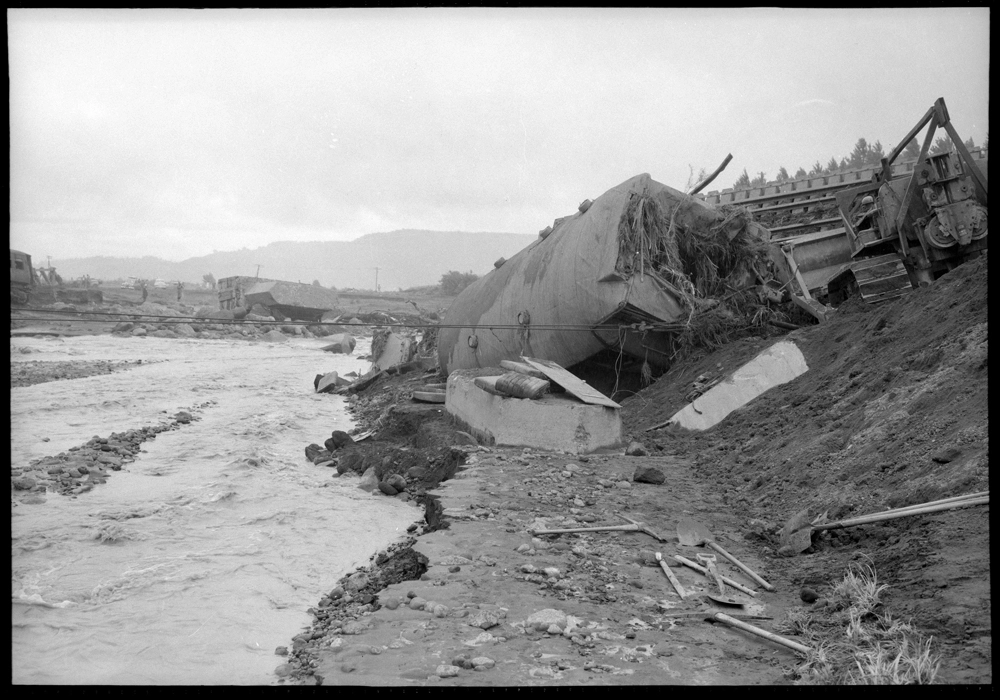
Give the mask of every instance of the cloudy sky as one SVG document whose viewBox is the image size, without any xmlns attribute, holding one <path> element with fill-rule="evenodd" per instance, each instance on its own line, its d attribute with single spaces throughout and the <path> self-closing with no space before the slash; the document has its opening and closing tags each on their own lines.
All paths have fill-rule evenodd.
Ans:
<svg viewBox="0 0 1000 700">
<path fill-rule="evenodd" d="M 891 148 L 942 95 L 959 134 L 981 144 L 988 132 L 989 8 L 925 9 L 890 10 L 641 10 L 405 9 L 264 11 L 99 10 L 7 10 L 10 83 L 11 245 L 40 257 L 155 255 L 170 260 L 286 240 L 349 240 L 368 233 L 405 228 L 533 233 L 630 176 L 646 171 L 659 181 L 683 190 L 693 170 L 713 170 L 730 151 L 734 160 L 710 189 L 729 187 L 741 171 L 774 173 L 849 154 L 859 136 Z"/>
</svg>

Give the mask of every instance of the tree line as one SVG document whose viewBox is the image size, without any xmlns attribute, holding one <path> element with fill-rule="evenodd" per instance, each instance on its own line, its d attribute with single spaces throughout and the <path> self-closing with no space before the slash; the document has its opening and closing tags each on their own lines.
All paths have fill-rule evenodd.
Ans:
<svg viewBox="0 0 1000 700">
<path fill-rule="evenodd" d="M 881 159 L 887 155 L 879 141 L 870 145 L 864 137 L 858 139 L 851 153 L 839 159 L 833 155 L 825 166 L 818 159 L 808 171 L 801 166 L 792 176 L 784 166 L 780 167 L 774 180 L 770 180 L 765 172 L 759 172 L 752 179 L 745 168 L 733 185 L 734 190 L 765 186 L 772 182 L 781 183 L 791 180 L 828 175 L 879 165 Z M 931 155 L 953 150 L 954 145 L 950 137 L 946 134 L 936 139 L 930 150 Z M 917 159 L 920 149 L 917 139 L 913 137 L 899 157 L 904 161 Z M 973 139 L 970 138 L 963 143 L 970 150 L 976 147 Z M 983 147 L 988 148 L 988 134 Z"/>
</svg>

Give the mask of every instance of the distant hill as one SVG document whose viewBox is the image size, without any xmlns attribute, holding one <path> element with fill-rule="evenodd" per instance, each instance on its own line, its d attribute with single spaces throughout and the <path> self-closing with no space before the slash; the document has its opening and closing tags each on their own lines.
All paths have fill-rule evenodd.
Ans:
<svg viewBox="0 0 1000 700">
<path fill-rule="evenodd" d="M 217 279 L 237 275 L 255 275 L 260 264 L 260 277 L 310 283 L 315 280 L 328 287 L 374 289 L 376 282 L 385 291 L 437 284 L 444 273 L 453 270 L 481 275 L 490 271 L 498 258 L 511 256 L 531 243 L 537 236 L 527 234 L 450 232 L 407 230 L 369 234 L 350 242 L 276 242 L 261 248 L 219 252 L 178 262 L 172 262 L 153 257 L 131 258 L 95 257 L 51 261 L 63 279 L 73 279 L 86 275 L 103 281 L 131 276 L 200 283 L 204 274 L 211 273 Z"/>
</svg>

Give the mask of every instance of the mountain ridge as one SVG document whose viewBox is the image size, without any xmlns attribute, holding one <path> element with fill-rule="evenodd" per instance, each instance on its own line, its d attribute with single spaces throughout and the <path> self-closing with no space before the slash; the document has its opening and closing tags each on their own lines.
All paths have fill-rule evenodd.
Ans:
<svg viewBox="0 0 1000 700">
<path fill-rule="evenodd" d="M 325 287 L 375 289 L 376 284 L 385 291 L 437 284 L 444 273 L 453 270 L 481 275 L 488 272 L 497 258 L 512 256 L 537 238 L 530 234 L 399 229 L 394 231 L 371 233 L 350 241 L 276 241 L 260 248 L 219 251 L 174 262 L 150 256 L 127 258 L 99 256 L 53 260 L 53 264 L 64 279 L 73 279 L 88 275 L 95 279 L 110 280 L 132 276 L 200 284 L 204 275 L 210 273 L 217 279 L 237 275 L 259 276 L 264 278 L 306 282 L 317 280 Z"/>
</svg>

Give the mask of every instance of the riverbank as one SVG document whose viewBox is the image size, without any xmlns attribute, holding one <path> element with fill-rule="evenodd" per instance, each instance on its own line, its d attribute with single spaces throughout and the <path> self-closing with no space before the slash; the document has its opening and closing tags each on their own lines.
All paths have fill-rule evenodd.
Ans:
<svg viewBox="0 0 1000 700">
<path fill-rule="evenodd" d="M 616 454 L 582 456 L 474 446 L 451 426 L 440 410 L 403 401 L 390 414 L 389 426 L 366 448 L 369 455 L 447 449 L 463 456 L 453 475 L 435 487 L 425 481 L 415 486 L 439 502 L 441 519 L 412 529 L 414 538 L 373 556 L 368 565 L 343 578 L 312 610 L 313 624 L 278 653 L 276 673 L 283 682 L 335 685 L 428 685 L 507 686 L 581 684 L 770 684 L 788 682 L 798 659 L 781 646 L 706 622 L 705 578 L 673 561 L 672 570 L 692 596 L 680 601 L 656 561 L 655 551 L 695 558 L 699 550 L 679 546 L 671 526 L 679 516 L 710 518 L 716 538 L 749 566 L 766 573 L 767 567 L 742 537 L 740 520 L 724 513 L 719 496 L 706 489 L 683 455 L 627 456 Z M 792 582 L 776 576 L 777 594 L 760 593 L 745 610 L 729 612 L 754 616 L 762 626 L 782 620 L 786 609 L 803 605 Z M 669 540 L 664 544 L 641 532 L 614 532 L 532 537 L 530 529 L 623 523 L 620 515 L 646 522 Z M 384 384 L 354 402 L 361 414 L 374 415 L 389 396 L 399 399 L 426 378 L 403 378 Z M 669 474 L 666 484 L 634 482 L 635 474 L 653 466 Z M 740 583 L 756 584 L 721 566 Z M 340 479 L 358 480 L 350 469 Z"/>
<path fill-rule="evenodd" d="M 407 398 L 428 376 L 401 376 L 374 385 L 351 403 L 361 426 L 382 418 L 384 428 L 368 446 L 364 465 L 400 450 L 455 449 L 466 455 L 452 479 L 424 486 L 441 507 L 440 522 L 414 531 L 415 542 L 405 545 L 411 578 L 384 585 L 379 565 L 396 552 L 381 553 L 318 602 L 312 626 L 299 635 L 278 667 L 282 681 L 334 685 L 415 685 L 508 686 L 602 684 L 777 684 L 850 681 L 854 665 L 832 670 L 777 644 L 704 619 L 716 606 L 705 599 L 706 581 L 690 568 L 670 567 L 690 595 L 681 602 L 656 563 L 655 552 L 695 559 L 703 550 L 678 544 L 675 523 L 688 517 L 704 523 L 723 547 L 770 582 L 776 591 L 766 592 L 720 559 L 722 573 L 758 592 L 744 612 L 756 626 L 809 645 L 845 643 L 847 629 L 835 624 L 845 612 L 830 604 L 846 574 L 870 565 L 882 585 L 876 611 L 906 625 L 911 643 L 928 650 L 938 683 L 991 683 L 989 505 L 917 516 L 819 534 L 803 554 L 783 558 L 778 533 L 784 521 L 802 509 L 839 519 L 988 489 L 987 264 L 986 256 L 899 300 L 874 307 L 851 301 L 829 323 L 792 332 L 811 369 L 800 379 L 772 390 L 712 429 L 700 433 L 658 428 L 691 392 L 693 382 L 731 372 L 773 342 L 773 337 L 748 338 L 687 360 L 624 404 L 623 421 L 628 438 L 645 442 L 644 455 L 600 454 L 585 457 L 470 445 L 438 409 L 419 407 Z M 634 531 L 531 537 L 532 529 L 623 523 L 622 516 L 645 522 L 667 542 Z M 635 480 L 648 466 L 663 473 L 660 485 Z"/>
</svg>

